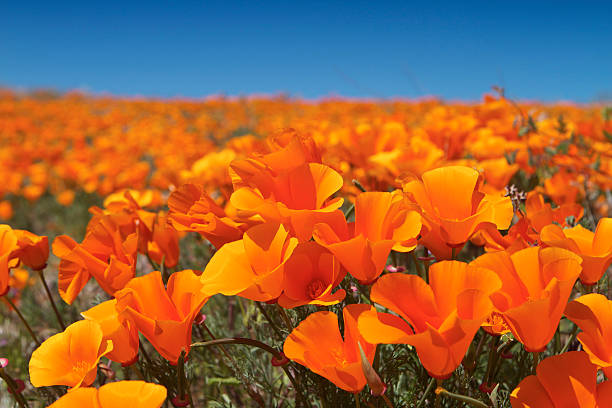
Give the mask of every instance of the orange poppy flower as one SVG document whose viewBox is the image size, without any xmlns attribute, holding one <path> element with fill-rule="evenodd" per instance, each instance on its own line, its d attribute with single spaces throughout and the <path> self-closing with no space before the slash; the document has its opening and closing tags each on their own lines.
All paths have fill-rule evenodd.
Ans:
<svg viewBox="0 0 612 408">
<path fill-rule="evenodd" d="M 396 273 L 384 274 L 372 287 L 370 296 L 372 300 L 398 314 L 381 313 L 373 309 L 360 315 L 359 330 L 367 341 L 374 343 L 397 344 L 409 344 L 415 347 L 420 360 L 430 376 L 441 379 L 448 378 L 461 362 L 474 336 L 482 324 L 492 311 L 492 305 L 489 296 L 501 287 L 501 283 L 495 272 L 456 261 L 442 261 L 432 265 L 429 270 L 430 285 L 418 276 Z"/>
<path fill-rule="evenodd" d="M 97 374 L 97 367 L 99 360 L 113 350 L 113 342 L 109 340 L 104 340 L 103 331 L 96 322 L 84 320 L 71 324 L 61 333 L 52 336 L 43 342 L 32 354 L 29 365 L 30 382 L 36 387 L 59 385 L 65 385 L 71 387 L 87 386 L 93 383 Z"/>
<path fill-rule="evenodd" d="M 166 268 L 173 268 L 178 264 L 179 258 L 179 237 L 177 232 L 172 226 L 168 224 L 168 219 L 166 215 L 158 214 L 153 227 L 151 241 L 148 242 L 148 253 L 152 260 L 159 264 L 164 260 L 164 264 Z"/>
<path fill-rule="evenodd" d="M 476 232 L 485 227 L 504 230 L 509 227 L 514 213 L 511 200 L 500 195 L 489 195 L 481 192 L 480 187 L 482 178 L 477 171 L 471 168 L 462 166 L 448 166 L 424 172 L 422 176 L 422 181 L 414 180 L 403 184 L 403 189 L 407 196 L 408 200 L 418 205 L 423 216 L 424 230 L 420 242 L 424 245 L 439 259 L 450 259 L 452 252 L 452 248 L 461 248 Z"/>
<path fill-rule="evenodd" d="M 267 301 L 278 298 L 282 291 L 284 285 L 285 265 L 298 243 L 296 238 L 290 237 L 288 232 L 282 224 L 266 223 L 251 227 L 244 235 L 243 239 L 225 244 L 220 250 L 215 253 L 208 263 L 201 277 L 204 293 L 210 296 L 219 293 L 229 296 L 238 295 L 252 300 Z"/>
<path fill-rule="evenodd" d="M 132 408 L 160 408 L 167 396 L 167 391 L 165 387 L 159 384 L 147 383 L 143 381 L 120 381 L 105 384 L 98 389 L 94 388 L 82 388 L 76 389 L 66 394 L 49 406 L 48 408 L 114 408 L 124 406 Z"/>
<path fill-rule="evenodd" d="M 193 321 L 208 298 L 201 291 L 202 286 L 198 275 L 193 270 L 183 270 L 172 274 L 169 279 L 166 290 L 162 281 L 160 272 L 156 271 L 140 277 L 134 278 L 121 290 L 115 293 L 117 301 L 116 308 L 120 320 L 127 320 L 135 326 L 151 343 L 162 356 L 173 364 L 177 362 L 182 351 L 189 352 L 190 348 Z"/>
<path fill-rule="evenodd" d="M 609 407 L 612 402 L 612 381 L 607 381 L 597 385 L 597 367 L 590 362 L 586 353 L 579 351 L 572 351 L 544 359 L 536 368 L 536 375 L 531 375 L 522 380 L 510 395 L 510 401 L 513 408 L 557 408 L 565 407 L 588 408 L 598 408 Z"/>
<path fill-rule="evenodd" d="M 123 287 L 134 275 L 138 237 L 136 233 L 130 235 L 123 241 L 115 223 L 110 218 L 106 217 L 93 226 L 81 244 L 76 243 L 73 239 L 65 235 L 59 236 L 55 239 L 52 246 L 54 254 L 60 258 L 58 284 L 60 296 L 66 303 L 71 304 L 92 276 L 96 279 L 101 288 L 111 295 Z"/>
<path fill-rule="evenodd" d="M 489 193 L 495 193 L 503 191 L 508 184 L 513 175 L 517 172 L 519 168 L 518 164 L 509 164 L 505 157 L 498 158 L 480 161 L 477 166 L 478 168 L 482 170 L 485 183 L 482 188 Z"/>
<path fill-rule="evenodd" d="M 576 179 L 576 174 L 566 169 L 562 169 L 544 181 L 544 191 L 556 204 L 560 205 L 570 203 L 575 203 L 579 194 L 581 194 L 580 184 Z"/>
<path fill-rule="evenodd" d="M 516 339 L 522 343 L 528 352 L 539 352 L 543 351 L 555 332 L 575 282 L 581 272 L 580 259 L 577 255 L 560 248 L 547 248 L 532 247 L 509 254 L 505 251 L 486 253 L 469 264 L 494 270 L 502 282 L 502 289 L 491 296 L 496 311 L 502 314 L 505 321 Z"/>
<path fill-rule="evenodd" d="M 111 340 L 114 346 L 112 351 L 105 356 L 111 360 L 121 363 L 125 366 L 129 365 L 137 360 L 139 347 L 139 343 L 138 332 L 133 323 L 128 320 L 120 320 L 116 309 L 117 299 L 113 299 L 101 303 L 80 314 L 85 318 L 98 323 L 103 333 L 103 341 L 107 340 Z"/>
<path fill-rule="evenodd" d="M 19 258 L 22 263 L 34 270 L 43 270 L 46 266 L 49 254 L 49 248 L 48 237 L 44 236 L 39 236 L 28 231 L 24 230 L 14 230 L 18 240 L 18 249 L 13 255 Z"/>
<path fill-rule="evenodd" d="M 215 203 L 205 192 L 202 186 L 191 184 L 184 184 L 176 190 L 172 192 L 168 199 L 169 212 L 168 217 L 173 226 L 179 231 L 192 231 L 197 232 L 214 245 L 216 249 L 220 249 L 226 243 L 241 239 L 243 234 L 244 224 L 236 222 L 227 216 L 224 210 Z"/>
<path fill-rule="evenodd" d="M 371 284 L 382 272 L 391 251 L 408 252 L 416 248 L 416 240 L 421 230 L 421 216 L 410 206 L 406 205 L 400 192 L 389 193 L 385 192 L 367 192 L 358 195 L 355 202 L 355 222 L 347 224 L 342 214 L 339 214 L 338 221 L 333 223 L 316 225 L 313 236 L 316 242 L 330 250 L 350 273 L 363 284 Z"/>
<path fill-rule="evenodd" d="M 323 311 L 312 313 L 292 331 L 285 341 L 283 349 L 285 355 L 290 359 L 308 368 L 312 371 L 328 379 L 340 388 L 350 392 L 360 392 L 367 382 L 363 372 L 359 348 L 360 344 L 368 361 L 372 363 L 377 345 L 368 343 L 359 332 L 357 325 L 358 318 L 363 313 L 373 309 L 373 307 L 365 304 L 350 304 L 343 309 L 344 329 L 344 339 L 339 330 L 337 317 L 333 312 Z"/>
<path fill-rule="evenodd" d="M 604 369 L 609 378 L 612 374 L 612 301 L 608 300 L 604 295 L 598 294 L 589 294 L 580 297 L 570 302 L 565 309 L 565 315 L 571 320 L 579 326 L 582 331 L 577 337 L 592 363 Z"/>
<path fill-rule="evenodd" d="M 88 224 L 87 229 L 88 233 L 101 223 L 113 224 L 113 229 L 117 230 L 120 237 L 125 240 L 130 234 L 138 233 L 138 251 L 143 254 L 147 254 L 147 245 L 152 239 L 152 233 L 157 214 L 142 209 L 129 191 L 124 191 L 123 194 L 117 194 L 116 198 L 105 200 L 105 208 L 101 208 L 94 206 L 89 208 L 89 212 L 93 214 L 93 216 Z"/>
<path fill-rule="evenodd" d="M 285 279 L 284 290 L 278 301 L 279 305 L 286 308 L 291 308 L 307 304 L 328 305 L 339 303 L 345 296 L 345 292 L 342 288 L 333 293 L 333 289 L 340 284 L 346 273 L 336 258 L 328 250 L 314 242 L 310 241 L 299 244 L 285 264 Z"/>
<path fill-rule="evenodd" d="M 556 225 L 552 224 L 543 228 L 540 234 L 540 238 L 543 243 L 549 246 L 564 248 L 577 254 L 582 258 L 582 272 L 580 276 L 581 282 L 586 285 L 594 285 L 599 281 L 612 262 L 612 218 L 603 218 L 599 220 L 595 233 L 591 232 L 580 225 L 567 229 L 563 229 Z"/>
<path fill-rule="evenodd" d="M 18 260 L 12 258 L 12 254 L 18 247 L 18 239 L 13 229 L 9 225 L 2 224 L 0 227 L 0 296 L 5 295 L 9 289 L 9 274 L 10 268 L 17 266 Z"/>
<path fill-rule="evenodd" d="M 481 230 L 482 242 L 474 242 L 479 245 L 484 245 L 487 251 L 494 251 L 505 250 L 509 252 L 514 252 L 525 248 L 538 242 L 540 233 L 545 226 L 555 223 L 563 227 L 568 227 L 568 221 L 572 216 L 574 221 L 578 221 L 583 216 L 583 208 L 578 204 L 564 204 L 559 207 L 553 209 L 551 205 L 545 202 L 542 195 L 533 191 L 527 194 L 527 198 L 525 204 L 525 214 L 519 213 L 519 218 L 518 222 L 511 226 L 507 235 L 502 236 L 497 229 L 488 228 Z"/>
<path fill-rule="evenodd" d="M 538 233 L 546 226 L 555 223 L 563 227 L 568 227 L 567 221 L 568 217 L 573 217 L 575 222 L 579 221 L 583 217 L 584 209 L 580 204 L 574 203 L 561 204 L 560 207 L 552 208 L 551 204 L 545 202 L 544 198 L 541 194 L 534 192 L 529 192 L 525 204 L 525 212 L 532 229 L 530 233 L 534 239 L 537 239 Z"/>
<path fill-rule="evenodd" d="M 300 166 L 283 170 L 275 173 L 263 163 L 251 159 L 247 161 L 240 161 L 232 163 L 232 168 L 235 173 L 235 190 L 230 199 L 232 204 L 238 211 L 240 216 L 246 218 L 259 215 L 265 221 L 282 223 L 302 242 L 310 239 L 312 235 L 312 228 L 316 222 L 325 222 L 330 213 L 340 208 L 343 202 L 342 198 L 329 198 L 343 186 L 342 176 L 330 167 L 317 163 L 306 163 Z"/>
</svg>

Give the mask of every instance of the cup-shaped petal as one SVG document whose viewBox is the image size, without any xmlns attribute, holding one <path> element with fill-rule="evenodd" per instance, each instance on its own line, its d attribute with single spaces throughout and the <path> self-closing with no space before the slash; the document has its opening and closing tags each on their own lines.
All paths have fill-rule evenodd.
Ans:
<svg viewBox="0 0 612 408">
<path fill-rule="evenodd" d="M 103 339 L 103 331 L 97 323 L 89 320 L 82 320 L 68 326 L 64 332 L 54 335 L 43 342 L 32 354 L 29 365 L 30 381 L 36 387 L 58 385 L 65 385 L 71 387 L 87 386 L 94 382 L 97 372 L 97 365 L 101 357 L 106 355 L 114 349 L 112 341 Z"/>
</svg>

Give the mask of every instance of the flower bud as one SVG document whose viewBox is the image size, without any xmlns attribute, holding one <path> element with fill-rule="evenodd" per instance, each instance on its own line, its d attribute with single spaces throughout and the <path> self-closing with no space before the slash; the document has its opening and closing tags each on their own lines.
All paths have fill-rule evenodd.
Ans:
<svg viewBox="0 0 612 408">
<path fill-rule="evenodd" d="M 360 343 L 358 342 L 359 351 L 360 351 L 362 369 L 366 378 L 366 379 L 371 391 L 371 395 L 380 396 L 384 394 L 387 388 L 373 368 L 366 356 Z"/>
</svg>

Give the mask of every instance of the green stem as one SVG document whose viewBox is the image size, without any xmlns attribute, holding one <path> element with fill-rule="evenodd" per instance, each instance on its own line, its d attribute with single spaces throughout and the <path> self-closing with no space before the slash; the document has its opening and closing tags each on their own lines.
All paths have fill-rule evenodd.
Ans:
<svg viewBox="0 0 612 408">
<path fill-rule="evenodd" d="M 497 349 L 497 345 L 498 337 L 492 337 L 490 347 L 489 356 L 488 360 L 487 367 L 484 379 L 484 383 L 488 385 L 490 383 L 490 379 L 498 354 Z"/>
<path fill-rule="evenodd" d="M 468 373 L 472 374 L 476 366 L 476 361 L 482 350 L 483 345 L 485 340 L 486 334 L 481 333 L 476 349 L 472 349 L 472 353 L 468 355 L 467 361 L 465 362 L 464 367 Z"/>
<path fill-rule="evenodd" d="M 20 407 L 25 408 L 29 407 L 25 399 L 21 393 L 17 392 L 17 385 L 11 377 L 7 374 L 5 372 L 3 368 L 0 368 L 0 376 L 6 383 L 8 388 L 16 401 Z"/>
<path fill-rule="evenodd" d="M 435 395 L 436 395 L 434 404 L 435 408 L 440 408 L 441 406 L 441 399 L 440 394 L 438 391 L 439 388 L 440 390 L 443 382 L 443 380 L 437 379 L 436 380 L 437 387 L 435 391 Z"/>
<path fill-rule="evenodd" d="M 42 282 L 46 293 L 51 304 L 53 310 L 56 316 L 57 320 L 61 327 L 61 328 L 63 332 L 66 328 L 66 327 L 60 314 L 53 299 L 52 295 L 45 278 L 44 279 L 44 275 L 43 270 L 37 270 L 38 273 Z"/>
<path fill-rule="evenodd" d="M 205 347 L 214 345 L 237 344 L 247 345 L 259 348 L 273 355 L 276 360 L 280 361 L 286 357 L 278 351 L 270 346 L 257 340 L 246 338 L 234 337 L 232 338 L 223 338 L 202 342 L 198 342 L 191 344 L 191 347 Z M 283 365 L 282 367 L 297 393 L 299 399 L 301 399 L 305 406 L 307 405 L 306 400 L 298 384 L 286 365 Z"/>
<path fill-rule="evenodd" d="M 436 383 L 436 379 L 432 377 L 428 385 L 421 398 L 417 404 L 416 408 L 421 408 L 425 401 L 427 396 L 431 391 Z"/>
<path fill-rule="evenodd" d="M 139 338 L 139 350 L 145 358 L 145 359 L 150 366 L 152 362 L 141 340 Z"/>
<path fill-rule="evenodd" d="M 353 178 L 352 182 L 361 192 L 365 192 L 367 191 L 361 184 L 358 180 L 354 179 Z"/>
<path fill-rule="evenodd" d="M 38 346 L 42 345 L 41 344 L 28 323 L 24 317 L 16 306 L 8 296 L 5 296 L 5 298 L 10 305 L 17 314 L 29 333 L 36 344 Z"/>
<path fill-rule="evenodd" d="M 578 326 L 576 325 L 575 325 L 571 335 L 570 337 L 561 350 L 559 354 L 562 354 L 566 352 L 569 348 L 571 344 L 575 339 L 577 335 L 578 330 Z"/>
<path fill-rule="evenodd" d="M 360 406 L 359 393 L 355 393 L 354 395 L 355 399 L 355 404 L 356 408 L 360 408 Z"/>
<path fill-rule="evenodd" d="M 349 208 L 348 208 L 344 214 L 345 218 L 348 220 L 352 213 L 354 212 L 355 208 L 355 204 L 353 203 L 352 202 Z"/>
<path fill-rule="evenodd" d="M 284 321 L 286 325 L 289 332 L 290 332 L 293 330 L 293 326 L 284 308 L 277 304 L 276 305 L 280 313 L 280 314 Z"/>
<path fill-rule="evenodd" d="M 533 374 L 536 374 L 536 369 L 540 361 L 540 352 L 534 352 L 532 353 L 533 359 L 533 366 L 532 368 Z"/>
<path fill-rule="evenodd" d="M 183 350 L 180 355 L 177 366 L 178 391 L 178 395 L 180 399 L 184 401 L 188 398 L 189 405 L 193 408 L 191 399 L 188 395 L 189 393 L 187 389 L 185 369 L 184 368 L 185 351 Z"/>
<path fill-rule="evenodd" d="M 436 395 L 443 395 L 461 402 L 463 402 L 477 408 L 489 408 L 487 404 L 483 403 L 483 402 L 467 396 L 459 394 L 452 393 L 442 388 L 438 388 L 436 391 Z"/>
<path fill-rule="evenodd" d="M 265 310 L 263 306 L 260 302 L 255 301 L 254 303 L 255 303 L 259 310 L 266 319 L 275 332 L 279 339 L 283 339 L 284 337 L 280 331 L 278 327 L 273 321 Z"/>
</svg>

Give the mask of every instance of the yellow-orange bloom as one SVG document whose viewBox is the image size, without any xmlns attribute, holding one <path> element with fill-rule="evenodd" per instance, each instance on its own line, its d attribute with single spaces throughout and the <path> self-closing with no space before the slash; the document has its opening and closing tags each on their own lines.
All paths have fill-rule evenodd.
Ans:
<svg viewBox="0 0 612 408">
<path fill-rule="evenodd" d="M 166 268 L 173 268 L 178 264 L 179 258 L 179 237 L 177 232 L 172 226 L 168 224 L 168 219 L 166 215 L 158 214 L 155 220 L 152 232 L 151 241 L 148 242 L 147 251 L 152 260 L 161 265 L 162 259 Z"/>
<path fill-rule="evenodd" d="M 313 234 L 315 240 L 334 254 L 348 271 L 352 275 L 363 284 L 370 284 L 376 280 L 383 270 L 390 252 L 394 250 L 401 252 L 408 252 L 416 248 L 416 240 L 421 230 L 421 216 L 412 207 L 405 204 L 401 192 L 390 193 L 384 192 L 367 192 L 357 196 L 355 204 L 355 222 L 348 225 L 340 212 L 338 222 L 316 225 Z"/>
<path fill-rule="evenodd" d="M 204 190 L 203 187 L 195 184 L 184 184 L 172 193 L 168 199 L 168 206 L 170 210 L 168 217 L 173 226 L 179 231 L 194 231 L 199 233 L 213 244 L 218 250 L 226 243 L 238 240 L 242 237 L 244 224 L 236 222 L 228 217 L 224 210 L 213 201 Z"/>
<path fill-rule="evenodd" d="M 53 253 L 60 258 L 58 282 L 60 297 L 70 305 L 93 275 L 101 288 L 111 295 L 123 287 L 134 275 L 138 237 L 136 233 L 130 234 L 126 239 L 122 238 L 117 226 L 109 217 L 104 217 L 94 225 L 81 244 L 76 243 L 73 239 L 65 235 L 59 236 L 53 242 Z"/>
<path fill-rule="evenodd" d="M 265 223 L 250 228 L 244 235 L 243 239 L 225 244 L 220 250 L 215 253 L 207 265 L 202 275 L 203 292 L 210 296 L 219 293 L 226 295 L 238 295 L 252 300 L 265 301 L 276 299 L 282 292 L 285 277 L 284 266 L 298 244 L 297 239 L 289 236 L 288 232 L 282 224 L 272 223 Z"/>
<path fill-rule="evenodd" d="M 576 324 L 579 326 L 582 331 L 577 337 L 581 344 L 584 350 L 588 355 L 591 362 L 604 369 L 609 378 L 612 374 L 612 301 L 608 300 L 604 295 L 598 294 L 590 294 L 579 297 L 568 304 L 565 310 L 565 315 Z"/>
<path fill-rule="evenodd" d="M 235 190 L 231 197 L 231 204 L 238 210 L 242 217 L 260 216 L 264 221 L 282 223 L 302 242 L 310 239 L 312 235 L 312 228 L 316 222 L 325 222 L 330 213 L 340 208 L 343 202 L 342 198 L 329 198 L 343 186 L 342 176 L 331 168 L 319 163 L 306 163 L 298 167 L 286 169 L 279 172 L 274 172 L 262 163 L 254 160 L 247 160 L 233 163 L 232 168 L 236 174 Z"/>
<path fill-rule="evenodd" d="M 49 254 L 49 246 L 48 237 L 44 236 L 39 236 L 28 231 L 24 230 L 14 230 L 18 240 L 17 244 L 19 248 L 15 251 L 14 256 L 18 257 L 21 262 L 34 270 L 41 270 L 45 268 Z"/>
<path fill-rule="evenodd" d="M 383 275 L 371 288 L 371 300 L 399 314 L 382 313 L 373 309 L 362 314 L 359 320 L 359 330 L 366 340 L 373 343 L 396 344 L 409 344 L 415 347 L 420 360 L 424 367 L 432 377 L 443 379 L 448 378 L 461 362 L 476 332 L 492 311 L 492 306 L 489 296 L 501 287 L 501 283 L 495 272 L 456 261 L 442 261 L 431 266 L 429 270 L 430 283 L 415 275 L 396 273 Z"/>
<path fill-rule="evenodd" d="M 17 246 L 18 239 L 14 231 L 10 226 L 2 224 L 0 227 L 0 296 L 6 294 L 9 289 L 9 272 L 10 268 L 17 266 L 18 260 L 12 258 L 13 251 L 19 247 Z"/>
<path fill-rule="evenodd" d="M 513 208 L 510 198 L 499 195 L 491 195 L 481 192 L 480 186 L 482 179 L 478 172 L 472 168 L 461 166 L 447 166 L 424 172 L 421 180 L 414 180 L 403 184 L 403 189 L 407 196 L 408 200 L 418 205 L 423 216 L 424 230 L 420 241 L 439 259 L 449 259 L 453 248 L 460 248 L 478 231 L 484 228 L 504 230 L 508 228 L 513 216 Z"/>
<path fill-rule="evenodd" d="M 297 362 L 331 381 L 338 387 L 350 392 L 360 392 L 367 382 L 363 372 L 359 348 L 360 344 L 368 361 L 372 363 L 377 345 L 368 343 L 359 332 L 357 322 L 360 315 L 369 310 L 373 310 L 372 306 L 361 304 L 350 304 L 343 309 L 344 327 L 344 339 L 340 334 L 337 317 L 334 313 L 326 311 L 316 312 L 310 315 L 293 330 L 284 343 L 284 353 L 290 359 Z"/>
<path fill-rule="evenodd" d="M 471 265 L 484 267 L 494 271 L 502 281 L 501 290 L 491 296 L 496 311 L 502 314 L 505 321 L 517 340 L 521 342 L 527 351 L 534 352 L 543 351 L 555 332 L 572 290 L 581 270 L 580 264 L 581 260 L 577 255 L 560 248 L 547 248 L 531 247 L 510 254 L 505 251 L 487 253 L 472 261 Z"/>
<path fill-rule="evenodd" d="M 307 304 L 328 305 L 339 303 L 345 296 L 345 292 L 342 288 L 333 293 L 333 289 L 340 284 L 346 273 L 332 253 L 313 241 L 298 244 L 285 265 L 285 275 L 283 292 L 278 301 L 279 305 L 289 308 Z"/>
<path fill-rule="evenodd" d="M 202 287 L 199 276 L 192 270 L 183 270 L 172 274 L 165 289 L 160 272 L 156 271 L 140 277 L 134 278 L 121 290 L 115 294 L 117 301 L 116 307 L 121 320 L 125 319 L 130 321 L 151 343 L 162 356 L 173 364 L 177 362 L 182 351 L 189 352 L 191 343 L 192 326 L 195 318 L 208 298 L 201 291 Z"/>
<path fill-rule="evenodd" d="M 85 319 L 69 325 L 64 332 L 54 335 L 43 342 L 32 354 L 29 365 L 30 382 L 36 387 L 59 385 L 65 385 L 71 387 L 87 386 L 93 383 L 97 374 L 97 365 L 100 359 L 113 350 L 113 344 L 111 340 L 104 340 L 102 330 L 97 323 Z"/>
<path fill-rule="evenodd" d="M 582 258 L 582 272 L 580 276 L 581 282 L 586 285 L 595 285 L 603 275 L 612 262 L 612 218 L 601 218 L 594 233 L 579 225 L 568 229 L 563 229 L 556 225 L 552 224 L 543 228 L 540 234 L 540 238 L 543 243 L 549 246 L 564 248 L 577 254 Z"/>
<path fill-rule="evenodd" d="M 137 360 L 139 345 L 138 332 L 133 323 L 128 320 L 120 321 L 116 306 L 117 302 L 115 298 L 101 303 L 80 314 L 85 318 L 98 323 L 103 333 L 103 340 L 111 340 L 113 343 L 113 350 L 105 356 L 111 360 L 118 362 L 124 365 L 129 365 Z"/>
<path fill-rule="evenodd" d="M 161 385 L 139 381 L 121 381 L 105 384 L 98 389 L 94 388 L 82 388 L 76 389 L 66 394 L 49 406 L 48 408 L 115 408 L 119 407 L 142 408 L 160 408 L 167 396 L 167 391 L 165 387 Z"/>
<path fill-rule="evenodd" d="M 590 362 L 586 353 L 579 351 L 574 351 L 546 358 L 537 366 L 536 375 L 531 375 L 522 380 L 510 395 L 511 408 L 601 408 L 612 406 L 612 381 L 607 381 L 597 385 L 597 367 Z"/>
</svg>

